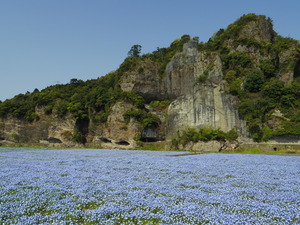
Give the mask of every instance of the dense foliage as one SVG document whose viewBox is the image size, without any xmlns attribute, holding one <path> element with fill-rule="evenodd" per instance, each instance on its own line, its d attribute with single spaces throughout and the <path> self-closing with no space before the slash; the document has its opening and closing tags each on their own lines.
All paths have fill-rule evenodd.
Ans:
<svg viewBox="0 0 300 225">
<path fill-rule="evenodd" d="M 172 140 L 172 143 L 173 147 L 178 148 L 178 145 L 181 144 L 184 146 L 189 143 L 192 142 L 197 143 L 195 142 L 201 141 L 205 142 L 214 140 L 223 142 L 227 140 L 229 141 L 233 141 L 237 139 L 238 137 L 238 133 L 233 129 L 227 132 L 225 132 L 219 129 L 214 129 L 207 127 L 203 127 L 199 129 L 192 128 L 188 128 L 184 130 L 180 133 L 178 133 L 177 137 Z"/>
<path fill-rule="evenodd" d="M 145 112 L 144 110 L 138 109 L 129 109 L 123 116 L 124 118 L 126 123 L 129 123 L 130 119 L 132 118 L 139 122 L 144 128 L 149 127 L 157 126 L 160 120 L 157 116 L 149 112 Z"/>
</svg>

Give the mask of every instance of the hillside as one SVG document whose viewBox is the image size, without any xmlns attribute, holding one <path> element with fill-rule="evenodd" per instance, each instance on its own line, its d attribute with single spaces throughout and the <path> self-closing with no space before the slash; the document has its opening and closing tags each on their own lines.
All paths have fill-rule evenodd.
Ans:
<svg viewBox="0 0 300 225">
<path fill-rule="evenodd" d="M 128 51 L 128 56 L 117 70 L 97 79 L 85 81 L 73 79 L 68 84 L 51 86 L 40 91 L 36 89 L 32 93 L 20 94 L 13 98 L 0 103 L 0 138 L 4 143 L 58 144 L 68 146 L 83 144 L 87 146 L 109 148 L 118 146 L 123 147 L 136 148 L 145 142 L 172 141 L 172 148 L 186 148 L 192 143 L 191 149 L 202 148 L 195 143 L 213 141 L 220 143 L 226 140 L 253 141 L 257 142 L 273 140 L 300 140 L 300 45 L 298 41 L 280 36 L 274 31 L 271 19 L 261 15 L 249 14 L 243 16 L 225 29 L 221 29 L 213 35 L 207 43 L 199 42 L 199 38 L 186 35 L 172 42 L 169 47 L 159 48 L 151 53 L 141 55 L 141 46 L 135 45 Z"/>
</svg>

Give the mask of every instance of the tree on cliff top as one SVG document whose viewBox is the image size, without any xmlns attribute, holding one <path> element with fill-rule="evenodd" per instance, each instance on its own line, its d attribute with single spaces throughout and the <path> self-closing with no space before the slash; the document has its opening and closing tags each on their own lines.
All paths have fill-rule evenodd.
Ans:
<svg viewBox="0 0 300 225">
<path fill-rule="evenodd" d="M 138 44 L 134 45 L 133 45 L 128 53 L 128 56 L 131 57 L 136 57 L 140 56 L 141 52 L 141 47 L 142 49 L 141 45 L 136 45 Z"/>
</svg>

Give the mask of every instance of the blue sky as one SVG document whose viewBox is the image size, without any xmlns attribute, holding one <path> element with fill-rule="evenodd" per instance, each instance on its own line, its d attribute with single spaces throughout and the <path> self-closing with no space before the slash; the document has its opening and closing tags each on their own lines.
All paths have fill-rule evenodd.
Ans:
<svg viewBox="0 0 300 225">
<path fill-rule="evenodd" d="M 11 98 L 20 93 L 32 92 L 36 88 L 41 90 L 51 85 L 68 83 L 70 79 L 75 78 L 84 80 L 95 79 L 117 69 L 126 57 L 132 45 L 139 43 L 142 47 L 142 53 L 148 53 L 154 51 L 158 47 L 168 47 L 171 42 L 185 34 L 199 37 L 201 41 L 205 42 L 217 31 L 221 28 L 225 28 L 244 14 L 253 13 L 269 17 L 273 20 L 274 28 L 280 35 L 300 40 L 300 31 L 299 27 L 300 15 L 300 0 L 216 0 L 212 1 L 192 0 L 75 0 L 0 0 L 0 100 Z"/>
</svg>

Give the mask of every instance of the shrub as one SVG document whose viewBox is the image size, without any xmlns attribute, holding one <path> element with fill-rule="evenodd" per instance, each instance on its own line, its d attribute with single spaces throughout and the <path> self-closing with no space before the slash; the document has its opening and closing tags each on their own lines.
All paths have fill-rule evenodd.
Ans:
<svg viewBox="0 0 300 225">
<path fill-rule="evenodd" d="M 229 89 L 228 92 L 233 95 L 238 96 L 242 94 L 242 90 L 241 88 L 242 84 L 242 80 L 238 78 L 238 79 L 235 80 L 228 84 L 230 85 L 228 85 Z"/>
<path fill-rule="evenodd" d="M 244 86 L 247 91 L 252 92 L 259 92 L 261 89 L 265 81 L 264 75 L 263 74 L 261 70 L 252 70 L 248 76 L 246 77 L 245 84 Z"/>
<path fill-rule="evenodd" d="M 230 140 L 229 141 L 237 140 L 238 136 L 237 132 L 233 129 L 228 132 L 227 133 L 219 129 L 213 129 L 208 127 L 204 127 L 197 130 L 194 128 L 188 128 L 184 130 L 183 130 L 181 134 L 178 134 L 177 138 L 172 139 L 172 144 L 174 147 L 176 143 L 177 147 L 180 144 L 185 145 L 191 142 L 205 141 L 204 142 L 215 140 L 220 141 Z"/>
<path fill-rule="evenodd" d="M 68 111 L 67 106 L 68 102 L 67 104 L 67 101 L 59 99 L 56 102 L 56 103 L 53 108 L 54 113 L 59 117 L 62 118 L 66 115 Z"/>
<path fill-rule="evenodd" d="M 179 137 L 179 142 L 184 145 L 185 145 L 190 142 L 196 142 L 200 140 L 200 136 L 198 132 L 197 132 L 195 128 L 187 128 L 187 129 L 183 131 L 181 135 Z"/>
<path fill-rule="evenodd" d="M 24 117 L 25 120 L 29 122 L 36 121 L 40 119 L 38 115 L 34 112 L 27 112 Z"/>
<path fill-rule="evenodd" d="M 275 101 L 280 99 L 283 93 L 284 84 L 283 82 L 276 79 L 271 79 L 269 82 L 265 83 L 265 84 L 262 89 L 262 94 L 266 97 L 271 98 L 269 99 L 274 99 Z"/>
<path fill-rule="evenodd" d="M 232 83 L 235 79 L 236 81 L 237 76 L 237 72 L 234 70 L 231 70 L 227 71 L 227 72 L 224 78 L 228 83 Z"/>
<path fill-rule="evenodd" d="M 226 133 L 225 136 L 226 140 L 231 141 L 237 140 L 238 136 L 238 134 L 236 130 L 234 129 L 232 129 Z"/>
<path fill-rule="evenodd" d="M 196 78 L 195 84 L 202 84 L 206 82 L 208 77 L 209 72 L 207 70 L 205 71 L 201 74 L 201 75 Z"/>
<path fill-rule="evenodd" d="M 121 98 L 132 103 L 137 107 L 142 108 L 144 106 L 145 102 L 144 98 L 141 96 L 133 92 L 122 92 L 121 94 Z"/>
<path fill-rule="evenodd" d="M 97 125 L 101 123 L 105 123 L 107 120 L 109 114 L 107 113 L 109 112 L 101 111 L 97 113 L 92 117 L 92 119 L 94 123 L 95 124 Z"/>
<path fill-rule="evenodd" d="M 145 128 L 146 127 L 157 126 L 160 121 L 160 119 L 155 115 L 149 112 L 147 112 L 141 109 L 130 109 L 123 114 L 124 119 L 127 124 L 130 122 L 130 118 L 133 118 L 138 122 Z"/>
<path fill-rule="evenodd" d="M 260 67 L 264 74 L 267 78 L 274 77 L 276 71 L 276 67 L 274 61 L 269 59 L 265 59 L 260 62 Z"/>
<path fill-rule="evenodd" d="M 300 124 L 298 123 L 294 123 L 290 121 L 286 121 L 282 124 L 282 128 L 278 129 L 279 130 L 274 131 L 274 135 L 300 135 Z"/>
<path fill-rule="evenodd" d="M 270 127 L 266 126 L 262 128 L 262 141 L 268 141 L 271 137 L 272 139 L 273 134 L 273 131 Z"/>
<path fill-rule="evenodd" d="M 150 102 L 150 107 L 156 110 L 157 111 L 162 111 L 166 109 L 170 104 L 171 102 L 169 100 L 165 100 L 163 101 L 154 101 Z"/>
<path fill-rule="evenodd" d="M 86 144 L 86 139 L 83 134 L 82 134 L 78 131 L 74 131 L 71 138 L 72 140 L 73 141 L 84 144 L 85 142 Z"/>
<path fill-rule="evenodd" d="M 261 141 L 263 136 L 263 132 L 261 128 L 261 124 L 262 125 L 260 120 L 258 119 L 254 119 L 248 122 L 248 127 L 250 134 L 250 135 L 253 139 L 255 141 L 259 142 Z"/>
<path fill-rule="evenodd" d="M 241 118 L 245 118 L 246 115 L 253 112 L 254 108 L 254 107 L 253 103 L 251 99 L 245 98 L 247 99 L 245 99 L 239 104 L 238 109 L 239 115 L 243 117 Z"/>
<path fill-rule="evenodd" d="M 232 53 L 227 55 L 222 55 L 223 61 L 226 70 L 227 69 L 234 70 L 238 67 L 245 68 L 250 66 L 252 62 L 251 58 L 248 54 L 241 52 L 237 52 L 239 53 Z"/>
<path fill-rule="evenodd" d="M 237 43 L 235 44 L 240 44 L 248 47 L 252 47 L 261 48 L 262 46 L 262 44 L 255 39 L 253 38 L 248 38 L 244 37 L 242 38 L 238 38 L 235 42 Z"/>
</svg>

